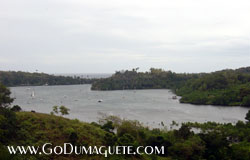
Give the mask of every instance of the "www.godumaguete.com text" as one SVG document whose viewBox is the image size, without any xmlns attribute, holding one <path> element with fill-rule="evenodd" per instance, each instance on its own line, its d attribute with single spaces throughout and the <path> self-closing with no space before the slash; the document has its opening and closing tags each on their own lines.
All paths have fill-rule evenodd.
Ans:
<svg viewBox="0 0 250 160">
<path fill-rule="evenodd" d="M 10 154 L 30 154 L 34 155 L 39 154 L 50 155 L 54 154 L 55 155 L 72 155 L 70 154 L 79 155 L 102 155 L 106 157 L 110 155 L 141 155 L 145 154 L 150 155 L 154 154 L 159 155 L 163 155 L 164 153 L 164 146 L 159 147 L 155 146 L 140 146 L 136 147 L 132 146 L 87 146 L 89 147 L 83 146 L 75 146 L 70 143 L 65 143 L 61 146 L 55 146 L 54 147 L 52 143 L 45 143 L 44 145 L 40 146 L 7 146 L 8 150 Z"/>
</svg>

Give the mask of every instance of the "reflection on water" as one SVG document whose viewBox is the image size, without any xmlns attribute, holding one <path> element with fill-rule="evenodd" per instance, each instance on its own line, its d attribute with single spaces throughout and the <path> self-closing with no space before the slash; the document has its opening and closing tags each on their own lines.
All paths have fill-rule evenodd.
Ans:
<svg viewBox="0 0 250 160">
<path fill-rule="evenodd" d="M 112 91 L 91 91 L 90 89 L 91 85 L 69 85 L 67 86 L 51 86 L 19 87 L 11 87 L 12 95 L 15 99 L 14 104 L 17 104 L 21 106 L 23 110 L 28 111 L 33 110 L 44 113 L 50 113 L 52 110 L 52 106 L 57 105 L 64 105 L 70 109 L 70 113 L 67 117 L 72 118 L 76 118 L 86 122 L 98 121 L 102 114 L 113 115 L 119 116 L 123 118 L 134 120 L 138 120 L 149 126 L 157 127 L 162 122 L 168 125 L 173 121 L 180 122 L 194 121 L 201 122 L 211 121 L 220 122 L 230 122 L 234 123 L 239 120 L 243 120 L 248 110 L 247 108 L 241 107 L 225 107 L 184 104 L 179 103 L 178 99 L 173 99 L 174 94 L 165 89 L 151 90 L 134 90 Z"/>
</svg>

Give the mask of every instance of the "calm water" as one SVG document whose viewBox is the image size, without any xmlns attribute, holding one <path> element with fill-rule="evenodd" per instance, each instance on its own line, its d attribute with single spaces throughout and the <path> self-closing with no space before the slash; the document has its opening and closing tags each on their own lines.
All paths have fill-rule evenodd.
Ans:
<svg viewBox="0 0 250 160">
<path fill-rule="evenodd" d="M 96 121 L 104 114 L 120 116 L 120 117 L 133 120 L 138 120 L 149 126 L 157 127 L 161 121 L 165 124 L 170 124 L 173 120 L 180 123 L 189 121 L 194 122 L 204 122 L 208 121 L 223 122 L 230 122 L 234 123 L 239 120 L 243 120 L 248 110 L 247 108 L 239 107 L 223 107 L 213 106 L 182 104 L 177 100 L 172 99 L 173 93 L 166 89 L 148 90 L 135 90 L 113 91 L 91 91 L 90 89 L 91 85 L 70 85 L 68 86 L 46 86 L 24 87 L 11 87 L 12 95 L 15 99 L 14 104 L 20 105 L 24 111 L 36 110 L 36 112 L 49 113 L 52 111 L 52 106 L 57 105 L 64 105 L 70 109 L 70 113 L 67 117 L 72 118 L 76 118 L 80 120 L 89 122 Z M 34 99 L 31 96 L 33 91 L 35 95 Z M 97 100 L 103 100 L 100 104 Z"/>
</svg>

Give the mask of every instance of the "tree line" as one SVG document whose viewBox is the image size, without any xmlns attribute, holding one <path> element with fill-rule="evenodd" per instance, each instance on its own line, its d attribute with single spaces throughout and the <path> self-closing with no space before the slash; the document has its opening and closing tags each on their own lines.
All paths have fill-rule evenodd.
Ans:
<svg viewBox="0 0 250 160">
<path fill-rule="evenodd" d="M 72 76 L 59 76 L 42 73 L 33 73 L 25 72 L 17 71 L 19 72 L 13 71 L 0 71 L 0 82 L 5 85 L 8 86 L 30 86 L 49 85 L 65 85 L 84 84 L 90 84 L 97 80 L 98 79 L 82 78 L 78 76 L 70 77 Z"/>
<path fill-rule="evenodd" d="M 209 73 L 195 73 L 191 74 L 183 73 L 175 73 L 170 71 L 166 71 L 159 69 L 151 68 L 149 72 L 138 72 L 137 69 L 122 71 L 118 71 L 111 77 L 95 81 L 92 85 L 92 90 L 112 90 L 135 89 L 172 89 L 177 95 L 182 96 L 180 102 L 185 103 L 199 104 L 214 105 L 237 106 L 250 106 L 250 67 L 240 68 L 241 69 L 231 70 L 230 69 Z"/>
</svg>

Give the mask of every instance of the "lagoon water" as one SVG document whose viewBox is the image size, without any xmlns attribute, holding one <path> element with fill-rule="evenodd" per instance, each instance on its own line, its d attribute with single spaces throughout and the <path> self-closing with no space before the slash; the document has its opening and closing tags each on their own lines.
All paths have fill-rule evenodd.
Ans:
<svg viewBox="0 0 250 160">
<path fill-rule="evenodd" d="M 175 121 L 179 123 L 191 121 L 192 122 L 201 122 L 212 121 L 224 123 L 229 122 L 234 123 L 240 120 L 244 121 L 244 118 L 249 108 L 239 107 L 229 107 L 219 106 L 199 105 L 183 104 L 179 103 L 179 97 L 176 99 L 172 99 L 173 94 L 170 90 L 164 89 L 136 90 L 106 91 L 91 91 L 91 85 L 65 85 L 63 86 L 35 86 L 15 87 L 11 87 L 12 95 L 15 99 L 14 104 L 20 105 L 24 111 L 28 111 L 35 110 L 36 112 L 49 113 L 52 111 L 52 106 L 57 105 L 64 105 L 70 109 L 70 114 L 65 117 L 74 119 L 76 118 L 82 121 L 90 122 L 97 121 L 104 115 L 113 115 L 132 120 L 138 120 L 147 126 L 154 127 L 160 127 L 159 123 L 163 122 L 164 124 L 168 125 Z M 34 91 L 35 97 L 31 96 Z M 102 100 L 101 104 L 98 100 Z"/>
</svg>

